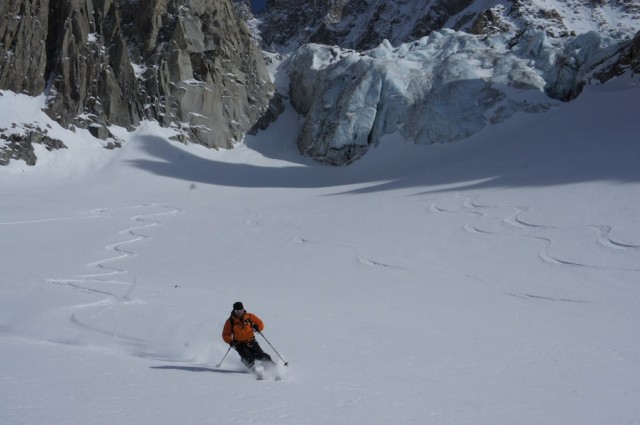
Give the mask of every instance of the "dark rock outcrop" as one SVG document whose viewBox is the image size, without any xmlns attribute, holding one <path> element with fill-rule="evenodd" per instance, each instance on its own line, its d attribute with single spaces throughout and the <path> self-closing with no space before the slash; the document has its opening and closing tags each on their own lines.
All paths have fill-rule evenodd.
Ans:
<svg viewBox="0 0 640 425">
<path fill-rule="evenodd" d="M 595 73 L 594 77 L 601 83 L 605 82 L 613 78 L 621 75 L 630 70 L 635 75 L 640 74 L 640 32 L 638 32 L 634 38 L 620 49 L 617 55 L 615 55 L 614 60 L 602 67 L 602 69 Z"/>
<path fill-rule="evenodd" d="M 407 0 L 402 2 L 383 0 L 269 0 L 266 13 L 261 14 L 261 34 L 264 49 L 287 50 L 292 43 L 301 44 L 308 42 L 362 50 L 374 48 L 387 38 L 394 45 L 423 37 L 438 29 L 442 28 L 450 17 L 461 12 L 472 4 L 474 0 L 436 0 L 425 6 L 424 0 Z"/>
<path fill-rule="evenodd" d="M 0 131 L 0 143 L 5 146 L 0 151 L 0 165 L 7 165 L 12 160 L 23 160 L 28 165 L 36 165 L 37 157 L 35 153 L 34 144 L 41 144 L 49 151 L 57 149 L 67 149 L 63 142 L 47 135 L 47 130 L 39 128 L 35 126 L 29 125 L 19 131 L 21 132 L 6 134 Z"/>
</svg>

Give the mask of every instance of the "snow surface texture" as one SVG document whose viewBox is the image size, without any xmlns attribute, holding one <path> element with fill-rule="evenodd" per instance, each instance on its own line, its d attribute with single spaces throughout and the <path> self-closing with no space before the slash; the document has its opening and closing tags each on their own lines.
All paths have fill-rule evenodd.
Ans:
<svg viewBox="0 0 640 425">
<path fill-rule="evenodd" d="M 637 77 L 624 76 L 604 86 L 588 87 L 577 100 L 539 114 L 519 114 L 458 144 L 420 146 L 404 141 L 397 132 L 349 168 L 326 167 L 299 156 L 294 147 L 298 118 L 289 107 L 274 126 L 229 152 L 171 143 L 165 130 L 148 123 L 132 134 L 113 127 L 111 132 L 127 141 L 121 150 L 103 150 L 84 133 L 65 131 L 39 114 L 38 100 L 16 95 L 0 97 L 0 128 L 31 113 L 69 148 L 49 153 L 33 168 L 16 161 L 0 169 L 0 379 L 0 423 L 28 425 L 174 424 L 324 424 L 571 425 L 640 424 L 640 214 L 640 120 L 640 86 Z M 264 334 L 288 363 L 282 382 L 254 380 L 232 351 L 217 369 L 227 349 L 219 335 L 233 303 L 239 300 L 266 322 Z M 274 351 L 260 338 L 262 346 L 277 360 Z"/>
<path fill-rule="evenodd" d="M 617 52 L 622 41 L 590 32 L 556 46 L 542 30 L 530 30 L 514 38 L 503 34 L 489 37 L 480 37 L 450 30 L 441 30 L 419 40 L 394 47 L 387 41 L 371 51 L 359 52 L 312 44 L 301 47 L 292 55 L 290 64 L 292 101 L 297 110 L 307 118 L 297 145 L 306 156 L 335 165 L 347 164 L 360 158 L 385 135 L 399 130 L 405 138 L 419 144 L 443 143 L 463 140 L 488 125 L 501 122 L 519 112 L 541 112 L 558 103 L 552 99 L 572 99 L 580 93 L 590 71 Z"/>
</svg>

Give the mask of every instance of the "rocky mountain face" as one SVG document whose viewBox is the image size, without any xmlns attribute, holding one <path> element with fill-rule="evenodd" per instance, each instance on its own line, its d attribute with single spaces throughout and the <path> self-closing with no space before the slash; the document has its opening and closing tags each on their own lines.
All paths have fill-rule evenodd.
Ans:
<svg viewBox="0 0 640 425">
<path fill-rule="evenodd" d="M 622 23 L 640 19 L 640 2 L 636 0 L 454 0 L 269 0 L 266 11 L 260 14 L 260 32 L 264 48 L 280 51 L 292 51 L 302 44 L 311 43 L 328 45 L 362 51 L 374 48 L 387 39 L 394 46 L 416 40 L 444 28 L 480 35 L 494 34 L 499 32 L 538 29 L 555 38 L 575 36 L 589 29 L 610 33 L 636 33 L 638 29 Z"/>
<path fill-rule="evenodd" d="M 111 141 L 106 146 L 113 147 L 119 143 L 107 129 L 111 125 L 133 128 L 143 119 L 156 120 L 165 126 L 175 128 L 180 140 L 196 142 L 211 147 L 229 148 L 249 131 L 265 124 L 270 102 L 275 92 L 265 65 L 263 54 L 256 45 L 243 19 L 238 16 L 231 0 L 3 0 L 0 5 L 0 89 L 46 97 L 46 113 L 65 127 L 87 128 L 98 138 Z M 19 158 L 34 163 L 32 143 L 41 143 L 47 129 L 29 128 L 22 132 L 0 131 L 4 140 L 0 163 Z M 65 145 L 53 142 L 52 148 Z"/>
<path fill-rule="evenodd" d="M 122 143 L 108 130 L 112 124 L 131 129 L 147 118 L 175 130 L 177 140 L 228 149 L 250 132 L 266 127 L 282 108 L 281 99 L 288 98 L 305 120 L 297 143 L 301 154 L 338 166 L 359 159 L 386 134 L 397 131 L 417 143 L 445 143 L 463 139 L 484 127 L 507 119 L 515 113 L 541 111 L 578 96 L 584 85 L 608 80 L 627 71 L 640 72 L 640 0 L 270 0 L 265 11 L 253 17 L 248 0 L 3 0 L 0 4 L 0 89 L 45 98 L 45 112 L 65 127 L 87 129 L 111 149 Z M 27 121 L 0 131 L 0 165 L 17 158 L 35 164 L 34 142 L 51 149 L 65 148 L 63 143 L 47 135 L 47 130 Z M 275 93 L 261 49 L 285 57 L 291 80 L 287 93 Z"/>
<path fill-rule="evenodd" d="M 433 31 L 444 27 L 450 18 L 462 12 L 477 1 L 470 0 L 279 0 L 268 0 L 266 11 L 260 17 L 262 23 L 260 30 L 265 46 L 281 50 L 288 50 L 308 42 L 359 50 L 366 50 L 376 47 L 385 39 L 394 45 L 418 39 L 429 34 Z M 464 16 L 459 19 L 464 22 L 472 18 Z"/>
<path fill-rule="evenodd" d="M 559 101 L 570 101 L 580 94 L 585 84 L 605 81 L 630 69 L 638 73 L 638 44 L 640 40 L 640 2 L 636 0 L 607 1 L 591 0 L 516 0 L 510 1 L 426 0 L 319 0 L 315 1 L 271 0 L 261 20 L 263 48 L 283 52 L 293 51 L 289 62 L 291 103 L 305 119 L 297 144 L 300 152 L 319 161 L 335 165 L 347 164 L 360 158 L 386 134 L 398 131 L 407 139 L 421 144 L 454 142 L 468 137 L 488 125 L 504 121 L 517 112 L 545 111 Z M 298 43 L 310 43 L 294 49 Z M 284 25 L 296 21 L 299 25 Z"/>
</svg>

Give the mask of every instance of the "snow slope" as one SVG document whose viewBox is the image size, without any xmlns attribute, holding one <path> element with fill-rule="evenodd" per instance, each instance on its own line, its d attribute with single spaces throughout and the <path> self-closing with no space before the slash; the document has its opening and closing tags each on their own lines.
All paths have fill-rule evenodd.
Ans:
<svg viewBox="0 0 640 425">
<path fill-rule="evenodd" d="M 293 147 L 299 124 L 290 106 L 275 125 L 230 152 L 168 142 L 165 131 L 149 124 L 129 136 L 124 148 L 112 152 L 81 139 L 87 134 L 58 134 L 70 149 L 52 152 L 34 168 L 13 162 L 0 170 L 0 424 L 377 424 L 571 425 L 640 424 L 640 255 L 639 80 L 624 76 L 604 86 L 590 87 L 575 101 L 538 115 L 521 115 L 454 145 L 416 146 L 391 135 L 360 161 L 348 167 L 326 167 L 300 157 Z M 219 370 L 215 367 L 227 350 L 219 335 L 234 302 L 240 300 L 267 323 L 264 334 L 288 363 L 282 381 L 257 381 L 244 373 L 236 354 L 230 353 Z M 0 96 L 1 116 L 38 114 L 32 99 Z M 261 338 L 262 347 L 278 358 Z"/>
</svg>

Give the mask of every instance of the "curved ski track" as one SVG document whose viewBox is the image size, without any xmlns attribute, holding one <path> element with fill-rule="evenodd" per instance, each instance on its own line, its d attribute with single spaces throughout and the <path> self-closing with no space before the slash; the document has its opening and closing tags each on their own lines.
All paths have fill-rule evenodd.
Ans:
<svg viewBox="0 0 640 425">
<path fill-rule="evenodd" d="M 540 242 L 541 248 L 537 253 L 538 258 L 544 262 L 556 266 L 586 268 L 600 270 L 615 270 L 633 272 L 640 272 L 636 255 L 640 253 L 640 243 L 619 240 L 612 236 L 614 230 L 612 226 L 605 224 L 582 225 L 562 227 L 528 221 L 525 216 L 531 209 L 527 206 L 499 206 L 479 203 L 478 199 L 458 194 L 445 201 L 455 200 L 456 205 L 452 207 L 445 207 L 436 203 L 431 203 L 428 208 L 429 213 L 446 213 L 469 214 L 474 217 L 463 225 L 464 230 L 472 234 L 502 237 L 521 237 L 533 239 Z M 591 242 L 595 241 L 595 248 L 580 244 L 580 252 L 560 248 L 562 242 L 580 242 L 585 240 Z M 607 264 L 593 259 L 598 257 L 597 249 L 603 249 L 618 259 L 617 264 Z"/>
<path fill-rule="evenodd" d="M 69 279 L 51 278 L 46 281 L 57 285 L 66 285 L 76 290 L 99 295 L 104 297 L 94 302 L 66 307 L 72 311 L 68 319 L 75 326 L 83 330 L 117 339 L 133 345 L 141 345 L 145 342 L 142 339 L 101 329 L 90 322 L 120 304 L 142 302 L 131 298 L 131 294 L 136 287 L 136 279 L 130 282 L 116 278 L 129 272 L 122 266 L 116 267 L 113 263 L 121 264 L 124 260 L 139 255 L 130 247 L 137 242 L 152 238 L 141 231 L 149 228 L 162 225 L 163 221 L 151 219 L 158 217 L 182 213 L 183 210 L 156 203 L 152 203 L 116 208 L 103 208 L 92 210 L 90 216 L 96 218 L 110 216 L 117 211 L 127 210 L 162 209 L 167 211 L 143 213 L 131 216 L 129 220 L 139 224 L 120 230 L 116 234 L 128 236 L 128 239 L 105 246 L 105 249 L 113 254 L 86 264 L 99 270 L 95 273 L 76 275 Z M 89 310 L 93 313 L 85 319 L 81 313 Z"/>
</svg>

